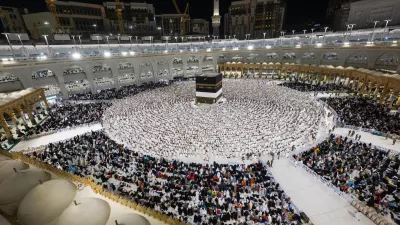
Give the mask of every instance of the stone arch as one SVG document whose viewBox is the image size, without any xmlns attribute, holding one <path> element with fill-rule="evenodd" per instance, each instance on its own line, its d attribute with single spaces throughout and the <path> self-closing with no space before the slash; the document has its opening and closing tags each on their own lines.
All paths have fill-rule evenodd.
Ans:
<svg viewBox="0 0 400 225">
<path fill-rule="evenodd" d="M 158 79 L 161 80 L 168 80 L 168 79 L 170 76 L 170 70 L 169 65 L 167 60 L 161 60 L 157 62 L 157 71 Z"/>
<path fill-rule="evenodd" d="M 315 59 L 316 59 L 315 53 L 311 52 L 307 52 L 303 54 L 301 61 L 301 63 L 306 64 L 313 64 L 315 63 Z"/>
<path fill-rule="evenodd" d="M 261 59 L 259 54 L 257 53 L 252 53 L 248 55 L 247 58 L 248 61 L 259 61 Z"/>
<path fill-rule="evenodd" d="M 90 91 L 91 87 L 87 77 L 86 72 L 83 68 L 84 68 L 84 66 L 80 64 L 70 64 L 63 69 L 64 84 L 67 91 L 71 93 L 79 93 L 83 92 Z"/>
<path fill-rule="evenodd" d="M 63 75 L 70 75 L 81 74 L 85 74 L 86 76 L 86 73 L 83 68 L 84 67 L 78 64 L 72 64 L 70 65 L 69 65 L 63 69 Z"/>
<path fill-rule="evenodd" d="M 187 64 L 186 73 L 188 77 L 193 77 L 197 74 L 198 74 L 200 70 L 199 65 L 199 58 L 193 55 L 192 55 L 187 58 Z"/>
<path fill-rule="evenodd" d="M 143 60 L 139 65 L 139 73 L 141 80 L 149 81 L 154 79 L 154 73 L 152 63 L 148 60 Z"/>
<path fill-rule="evenodd" d="M 266 53 L 265 56 L 266 62 L 278 62 L 279 60 L 278 54 L 274 52 L 268 52 L 270 53 Z"/>
<path fill-rule="evenodd" d="M 362 51 L 358 51 L 353 53 L 346 58 L 344 66 L 347 67 L 362 68 L 366 68 L 368 64 L 368 56 L 366 52 Z"/>
<path fill-rule="evenodd" d="M 7 72 L 0 71 L 0 90 L 3 92 L 9 92 L 17 90 L 20 90 L 24 88 L 24 86 L 22 82 L 18 76 L 14 74 Z"/>
<path fill-rule="evenodd" d="M 55 77 L 55 73 L 49 69 L 47 68 L 37 68 L 33 70 L 32 75 L 32 79 L 34 80 L 50 77 Z"/>
<path fill-rule="evenodd" d="M 137 79 L 136 80 L 135 70 L 134 65 L 132 62 L 126 61 L 122 61 L 118 63 L 118 83 L 122 86 L 130 85 L 135 84 Z"/>
<path fill-rule="evenodd" d="M 231 61 L 235 62 L 239 62 L 243 61 L 243 57 L 237 54 L 235 55 L 234 55 L 231 57 Z"/>
<path fill-rule="evenodd" d="M 214 58 L 210 55 L 205 55 L 203 58 L 202 72 L 214 71 Z"/>
<path fill-rule="evenodd" d="M 120 74 L 124 74 L 128 72 L 128 73 L 132 73 L 136 72 L 134 70 L 134 66 L 132 62 L 124 61 L 118 63 L 118 70 Z"/>
<path fill-rule="evenodd" d="M 112 73 L 111 67 L 105 63 L 103 62 L 97 62 L 99 63 L 95 63 L 92 67 L 92 71 L 94 74 L 99 73 L 103 73 L 101 72 L 108 73 L 106 72 L 110 73 L 110 72 Z"/>
<path fill-rule="evenodd" d="M 281 58 L 283 61 L 288 60 L 295 60 L 296 58 L 296 53 L 292 52 L 286 52 L 286 54 L 285 52 Z"/>
<path fill-rule="evenodd" d="M 382 69 L 393 70 L 395 71 L 400 63 L 399 55 L 397 53 L 393 52 L 387 52 L 378 57 L 379 58 L 375 61 L 375 65 L 374 65 L 376 69 Z"/>
<path fill-rule="evenodd" d="M 327 52 L 322 55 L 322 60 L 321 58 L 320 64 L 325 65 L 339 66 L 340 64 L 340 62 L 338 54 L 335 52 Z"/>
<path fill-rule="evenodd" d="M 173 63 L 173 70 L 172 72 L 174 77 L 183 77 L 184 75 L 183 69 L 184 66 L 182 58 L 174 58 Z"/>
</svg>

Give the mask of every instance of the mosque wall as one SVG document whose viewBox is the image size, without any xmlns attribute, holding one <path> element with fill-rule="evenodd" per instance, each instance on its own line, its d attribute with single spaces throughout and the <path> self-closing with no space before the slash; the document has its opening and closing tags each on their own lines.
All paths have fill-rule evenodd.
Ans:
<svg viewBox="0 0 400 225">
<path fill-rule="evenodd" d="M 52 60 L 36 62 L 11 64 L 0 68 L 0 74 L 11 74 L 19 78 L 20 84 L 7 85 L 8 89 L 0 81 L 0 92 L 5 92 L 20 88 L 39 87 L 46 85 L 57 85 L 65 98 L 72 92 L 71 87 L 75 82 L 87 84 L 87 89 L 93 92 L 107 88 L 119 88 L 127 84 L 120 81 L 120 76 L 134 76 L 132 84 L 139 85 L 143 83 L 154 82 L 161 80 L 170 80 L 176 77 L 186 77 L 193 76 L 194 71 L 198 73 L 205 72 L 215 72 L 218 68 L 217 64 L 230 62 L 261 63 L 269 63 L 315 65 L 327 65 L 360 68 L 377 69 L 385 69 L 400 72 L 400 50 L 396 48 L 345 48 L 299 48 L 252 50 L 251 51 L 207 52 L 198 53 L 194 52 L 175 54 L 166 54 L 150 56 L 133 56 L 104 58 L 104 57 L 76 60 Z M 55 76 L 36 79 L 32 79 L 32 74 L 41 70 L 50 70 Z M 189 71 L 188 68 L 196 68 Z M 120 65 L 129 65 L 125 67 Z"/>
</svg>

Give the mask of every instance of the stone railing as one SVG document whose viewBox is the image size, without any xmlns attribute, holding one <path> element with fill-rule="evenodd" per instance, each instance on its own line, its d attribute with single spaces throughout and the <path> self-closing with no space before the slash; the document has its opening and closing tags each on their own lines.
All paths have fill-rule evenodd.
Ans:
<svg viewBox="0 0 400 225">
<path fill-rule="evenodd" d="M 8 152 L 0 149 L 0 154 L 14 160 L 18 160 L 41 169 L 57 176 L 61 179 L 68 180 L 75 183 L 81 183 L 86 186 L 90 186 L 94 192 L 103 196 L 108 199 L 142 213 L 150 217 L 154 218 L 163 222 L 169 225 L 185 225 L 187 224 L 172 217 L 165 215 L 150 208 L 141 205 L 131 200 L 115 194 L 106 190 L 100 185 L 96 183 L 91 179 L 87 178 L 83 178 L 68 172 L 61 170 L 50 165 L 36 160 L 23 154 L 22 152 Z M 11 225 L 22 225 L 15 216 L 11 216 L 6 214 L 0 210 L 0 214 L 4 217 L 9 221 Z"/>
</svg>

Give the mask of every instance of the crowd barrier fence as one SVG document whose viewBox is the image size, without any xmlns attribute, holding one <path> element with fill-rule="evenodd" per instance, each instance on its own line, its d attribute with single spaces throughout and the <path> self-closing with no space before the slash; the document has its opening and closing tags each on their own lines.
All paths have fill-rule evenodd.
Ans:
<svg viewBox="0 0 400 225">
<path fill-rule="evenodd" d="M 328 180 L 318 174 L 307 166 L 302 163 L 302 161 L 297 161 L 294 157 L 294 155 L 297 155 L 309 150 L 325 141 L 327 137 L 321 137 L 313 144 L 297 149 L 289 154 L 288 158 L 290 162 L 294 163 L 295 166 L 304 169 L 308 173 L 314 177 L 319 181 L 325 185 L 338 196 L 345 200 L 370 219 L 377 224 L 382 225 L 387 225 L 391 224 L 383 216 L 379 214 L 372 208 L 368 206 L 364 206 L 358 199 L 356 195 L 349 193 L 342 192 L 339 188 L 334 185 Z M 335 110 L 326 103 L 322 101 L 319 101 L 332 112 L 333 116 L 334 126 L 348 128 L 368 132 L 369 129 L 347 125 L 342 124 L 339 122 L 339 118 Z M 375 148 L 381 151 L 388 152 L 390 156 L 398 155 L 400 154 L 385 148 L 379 146 L 371 145 L 371 148 Z M 340 136 L 339 134 L 334 136 Z"/>
</svg>

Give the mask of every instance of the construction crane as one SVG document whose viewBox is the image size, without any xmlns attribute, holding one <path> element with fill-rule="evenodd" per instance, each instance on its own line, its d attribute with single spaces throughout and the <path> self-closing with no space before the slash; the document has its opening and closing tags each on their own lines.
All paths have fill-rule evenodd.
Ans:
<svg viewBox="0 0 400 225">
<path fill-rule="evenodd" d="M 189 9 L 189 2 L 186 3 L 186 7 L 184 12 L 183 15 L 181 12 L 176 2 L 176 0 L 172 0 L 173 3 L 175 7 L 178 14 L 182 14 L 182 16 L 181 17 L 181 34 L 179 35 L 184 36 L 186 33 L 185 25 L 186 21 L 190 21 L 190 19 L 191 19 L 188 11 Z"/>
<path fill-rule="evenodd" d="M 9 32 L 15 32 L 15 26 L 16 28 L 14 21 L 11 19 L 9 14 L 4 12 L 2 8 L 0 6 L 0 13 L 1 17 L 5 19 L 7 23 L 8 29 L 9 27 Z"/>
<path fill-rule="evenodd" d="M 57 1 L 55 0 L 45 0 L 54 19 L 56 24 L 55 23 L 56 27 L 56 31 L 57 31 L 61 30 L 60 19 L 59 21 L 58 14 L 56 8 L 55 2 Z"/>
<path fill-rule="evenodd" d="M 124 34 L 124 26 L 122 16 L 122 12 L 123 8 L 119 0 L 115 0 L 116 6 L 116 10 L 115 10 L 117 15 L 119 27 L 120 33 L 121 35 Z"/>
</svg>

